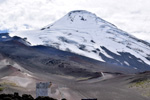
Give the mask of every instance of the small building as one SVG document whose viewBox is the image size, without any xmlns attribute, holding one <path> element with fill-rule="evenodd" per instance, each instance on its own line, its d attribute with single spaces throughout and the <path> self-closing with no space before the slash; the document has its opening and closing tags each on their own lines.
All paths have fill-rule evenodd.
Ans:
<svg viewBox="0 0 150 100">
<path fill-rule="evenodd" d="M 36 83 L 36 97 L 43 96 L 51 96 L 51 90 L 52 82 L 44 82 L 46 83 L 39 82 L 41 83 Z"/>
<path fill-rule="evenodd" d="M 83 100 L 98 100 L 96 98 L 94 99 L 80 99 Z"/>
</svg>

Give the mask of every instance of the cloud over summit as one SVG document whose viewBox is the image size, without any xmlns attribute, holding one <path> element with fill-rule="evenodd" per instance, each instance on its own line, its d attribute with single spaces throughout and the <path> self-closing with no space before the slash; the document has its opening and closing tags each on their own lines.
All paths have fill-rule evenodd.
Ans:
<svg viewBox="0 0 150 100">
<path fill-rule="evenodd" d="M 38 29 L 52 23 L 60 18 L 70 11 L 73 10 L 87 10 L 91 12 L 96 13 L 96 15 L 114 24 L 121 29 L 130 33 L 139 38 L 146 40 L 150 40 L 150 37 L 148 37 L 150 34 L 150 27 L 149 29 L 150 23 L 150 10 L 149 6 L 150 4 L 149 0 L 0 0 L 0 30 L 9 30 L 11 31 Z"/>
</svg>

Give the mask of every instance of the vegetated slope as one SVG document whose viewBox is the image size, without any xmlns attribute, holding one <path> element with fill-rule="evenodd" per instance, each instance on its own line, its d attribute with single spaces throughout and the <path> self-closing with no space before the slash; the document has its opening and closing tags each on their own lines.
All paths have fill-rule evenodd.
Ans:
<svg viewBox="0 0 150 100">
<path fill-rule="evenodd" d="M 136 91 L 141 94 L 141 95 L 145 97 L 150 98 L 150 72 L 149 71 L 145 71 L 147 72 L 144 72 L 134 75 L 130 78 L 130 81 L 129 88 Z"/>
<path fill-rule="evenodd" d="M 72 11 L 59 20 L 39 30 L 20 32 L 15 32 L 10 34 L 10 35 L 15 36 L 19 36 L 23 38 L 28 39 L 26 40 L 32 44 L 30 45 L 41 45 L 53 47 L 60 50 L 67 51 L 81 55 L 95 59 L 100 61 L 109 63 L 115 65 L 116 65 L 133 68 L 134 69 L 145 70 L 149 70 L 150 66 L 150 44 L 142 40 L 138 39 L 123 31 L 119 29 L 114 25 L 98 17 L 94 14 L 90 12 L 82 10 L 78 10 L 76 11 Z"/>
</svg>

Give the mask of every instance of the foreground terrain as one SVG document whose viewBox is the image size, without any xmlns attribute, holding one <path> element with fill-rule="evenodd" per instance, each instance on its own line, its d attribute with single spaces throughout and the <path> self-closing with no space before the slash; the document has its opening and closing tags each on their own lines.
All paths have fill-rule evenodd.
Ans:
<svg viewBox="0 0 150 100">
<path fill-rule="evenodd" d="M 26 94 L 24 94 L 21 96 L 17 93 L 13 93 L 15 94 L 0 94 L 0 100 L 56 100 L 56 99 L 48 97 L 39 97 L 35 99 L 30 95 Z M 61 100 L 65 100 L 67 99 L 63 99 Z"/>
</svg>

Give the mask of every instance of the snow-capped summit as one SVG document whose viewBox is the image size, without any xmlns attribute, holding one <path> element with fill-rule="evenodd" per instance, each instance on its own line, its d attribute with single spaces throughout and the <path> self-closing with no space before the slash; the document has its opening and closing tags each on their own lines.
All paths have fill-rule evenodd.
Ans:
<svg viewBox="0 0 150 100">
<path fill-rule="evenodd" d="M 46 29 L 52 28 L 51 29 L 73 29 L 88 30 L 93 30 L 103 27 L 111 27 L 115 28 L 117 27 L 109 23 L 98 17 L 94 14 L 90 12 L 83 10 L 75 10 L 77 11 L 72 11 L 70 12 L 62 18 L 54 23 L 43 28 L 43 29 L 47 28 Z"/>
<path fill-rule="evenodd" d="M 54 47 L 58 49 L 75 53 L 81 55 L 85 56 L 101 61 L 121 66 L 129 67 L 133 67 L 134 69 L 150 67 L 150 44 L 142 40 L 138 39 L 119 29 L 114 25 L 98 17 L 94 14 L 90 12 L 82 10 L 78 10 L 76 11 L 72 11 L 70 12 L 62 18 L 52 24 L 49 25 L 39 30 L 20 32 L 16 32 L 9 35 L 15 35 L 19 36 L 23 38 L 27 38 L 27 42 L 28 41 L 33 45 L 44 45 Z"/>
</svg>

